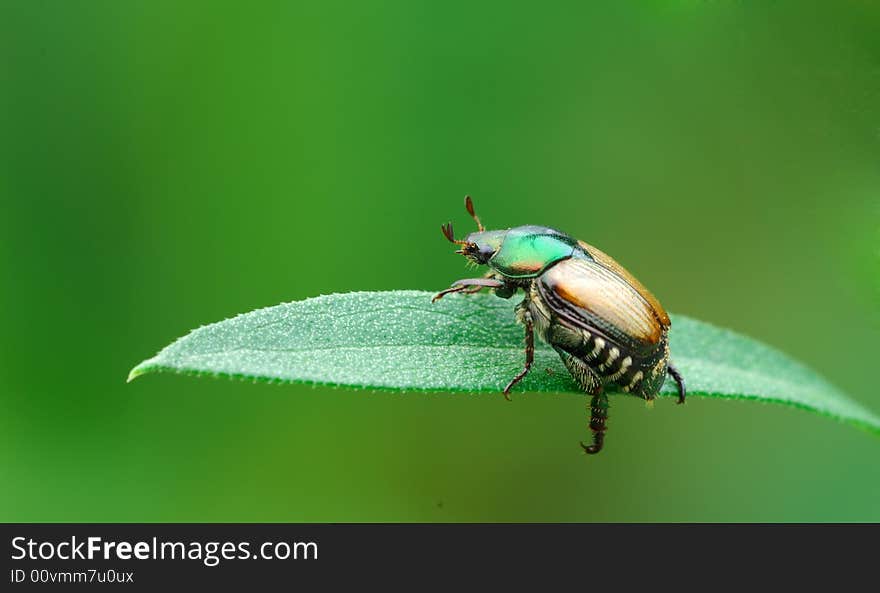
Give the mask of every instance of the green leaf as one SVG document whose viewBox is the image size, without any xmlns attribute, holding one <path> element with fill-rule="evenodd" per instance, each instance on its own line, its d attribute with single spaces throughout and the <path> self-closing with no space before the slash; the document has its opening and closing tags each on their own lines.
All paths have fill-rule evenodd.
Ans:
<svg viewBox="0 0 880 593">
<path fill-rule="evenodd" d="M 416 291 L 340 293 L 264 308 L 194 330 L 131 370 L 129 380 L 150 372 L 172 372 L 282 382 L 310 383 L 398 391 L 499 392 L 524 365 L 523 329 L 514 322 L 513 307 L 515 302 L 488 295 L 450 295 L 432 305 L 432 293 Z M 689 395 L 756 400 L 786 404 L 824 414 L 880 433 L 880 419 L 803 365 L 772 348 L 738 334 L 676 314 L 670 334 L 672 358 L 686 378 Z M 514 391 L 529 392 L 579 392 L 554 350 L 540 343 L 532 371 Z M 672 395 L 676 389 L 668 380 L 661 395 Z"/>
</svg>

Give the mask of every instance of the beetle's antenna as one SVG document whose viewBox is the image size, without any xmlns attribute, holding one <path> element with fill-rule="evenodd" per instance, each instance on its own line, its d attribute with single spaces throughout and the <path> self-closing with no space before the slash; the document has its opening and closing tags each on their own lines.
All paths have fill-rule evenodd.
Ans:
<svg viewBox="0 0 880 593">
<path fill-rule="evenodd" d="M 465 195 L 465 205 L 468 212 L 473 219 L 476 223 L 478 227 L 478 231 L 481 232 L 485 231 L 485 228 L 476 214 L 474 208 L 472 199 L 469 195 Z"/>
<path fill-rule="evenodd" d="M 463 246 L 467 244 L 467 242 L 462 240 L 455 240 L 451 221 L 441 226 L 441 230 L 444 236 L 452 243 Z"/>
</svg>

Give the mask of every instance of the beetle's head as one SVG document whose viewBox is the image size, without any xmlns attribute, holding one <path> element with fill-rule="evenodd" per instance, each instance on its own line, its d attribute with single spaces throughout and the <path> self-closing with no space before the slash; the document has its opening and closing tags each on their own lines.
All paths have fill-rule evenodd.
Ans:
<svg viewBox="0 0 880 593">
<path fill-rule="evenodd" d="M 486 230 L 475 213 L 471 196 L 465 196 L 465 203 L 467 211 L 477 223 L 478 231 L 469 234 L 462 240 L 455 239 L 451 223 L 442 225 L 441 229 L 445 237 L 451 242 L 461 247 L 455 252 L 463 255 L 472 262 L 479 265 L 485 265 L 489 260 L 499 249 L 507 231 Z"/>
</svg>

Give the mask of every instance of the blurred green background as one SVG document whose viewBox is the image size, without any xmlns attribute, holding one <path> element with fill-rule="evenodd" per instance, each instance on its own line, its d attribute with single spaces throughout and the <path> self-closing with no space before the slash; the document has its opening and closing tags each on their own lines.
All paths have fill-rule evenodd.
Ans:
<svg viewBox="0 0 880 593">
<path fill-rule="evenodd" d="M 128 369 L 191 328 L 263 306 L 339 291 L 445 287 L 465 270 L 438 230 L 447 219 L 470 229 L 461 198 L 471 192 L 486 224 L 499 227 L 530 223 L 557 226 L 612 253 L 660 297 L 667 309 L 727 326 L 767 342 L 806 362 L 871 409 L 880 410 L 876 363 L 880 317 L 880 7 L 870 2 L 668 2 L 626 3 L 322 2 L 309 3 L 49 2 L 6 1 L 0 18 L 0 521 L 880 521 L 880 439 L 819 416 L 784 407 L 694 398 L 682 409 L 663 399 L 651 411 L 637 400 L 614 399 L 607 447 L 600 457 L 585 458 L 576 442 L 588 435 L 585 401 L 575 396 L 474 396 L 386 394 L 157 375 L 126 384 Z"/>
</svg>

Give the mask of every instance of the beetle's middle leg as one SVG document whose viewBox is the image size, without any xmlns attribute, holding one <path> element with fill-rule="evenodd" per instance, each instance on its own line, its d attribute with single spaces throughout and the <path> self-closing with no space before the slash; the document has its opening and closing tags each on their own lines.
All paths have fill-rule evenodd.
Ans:
<svg viewBox="0 0 880 593">
<path fill-rule="evenodd" d="M 509 391 L 526 376 L 530 370 L 534 359 L 534 326 L 531 315 L 528 309 L 528 300 L 526 297 L 516 308 L 516 315 L 517 321 L 523 324 L 525 328 L 526 356 L 526 361 L 523 370 L 510 381 L 503 391 L 505 398 L 510 401 Z"/>
</svg>

